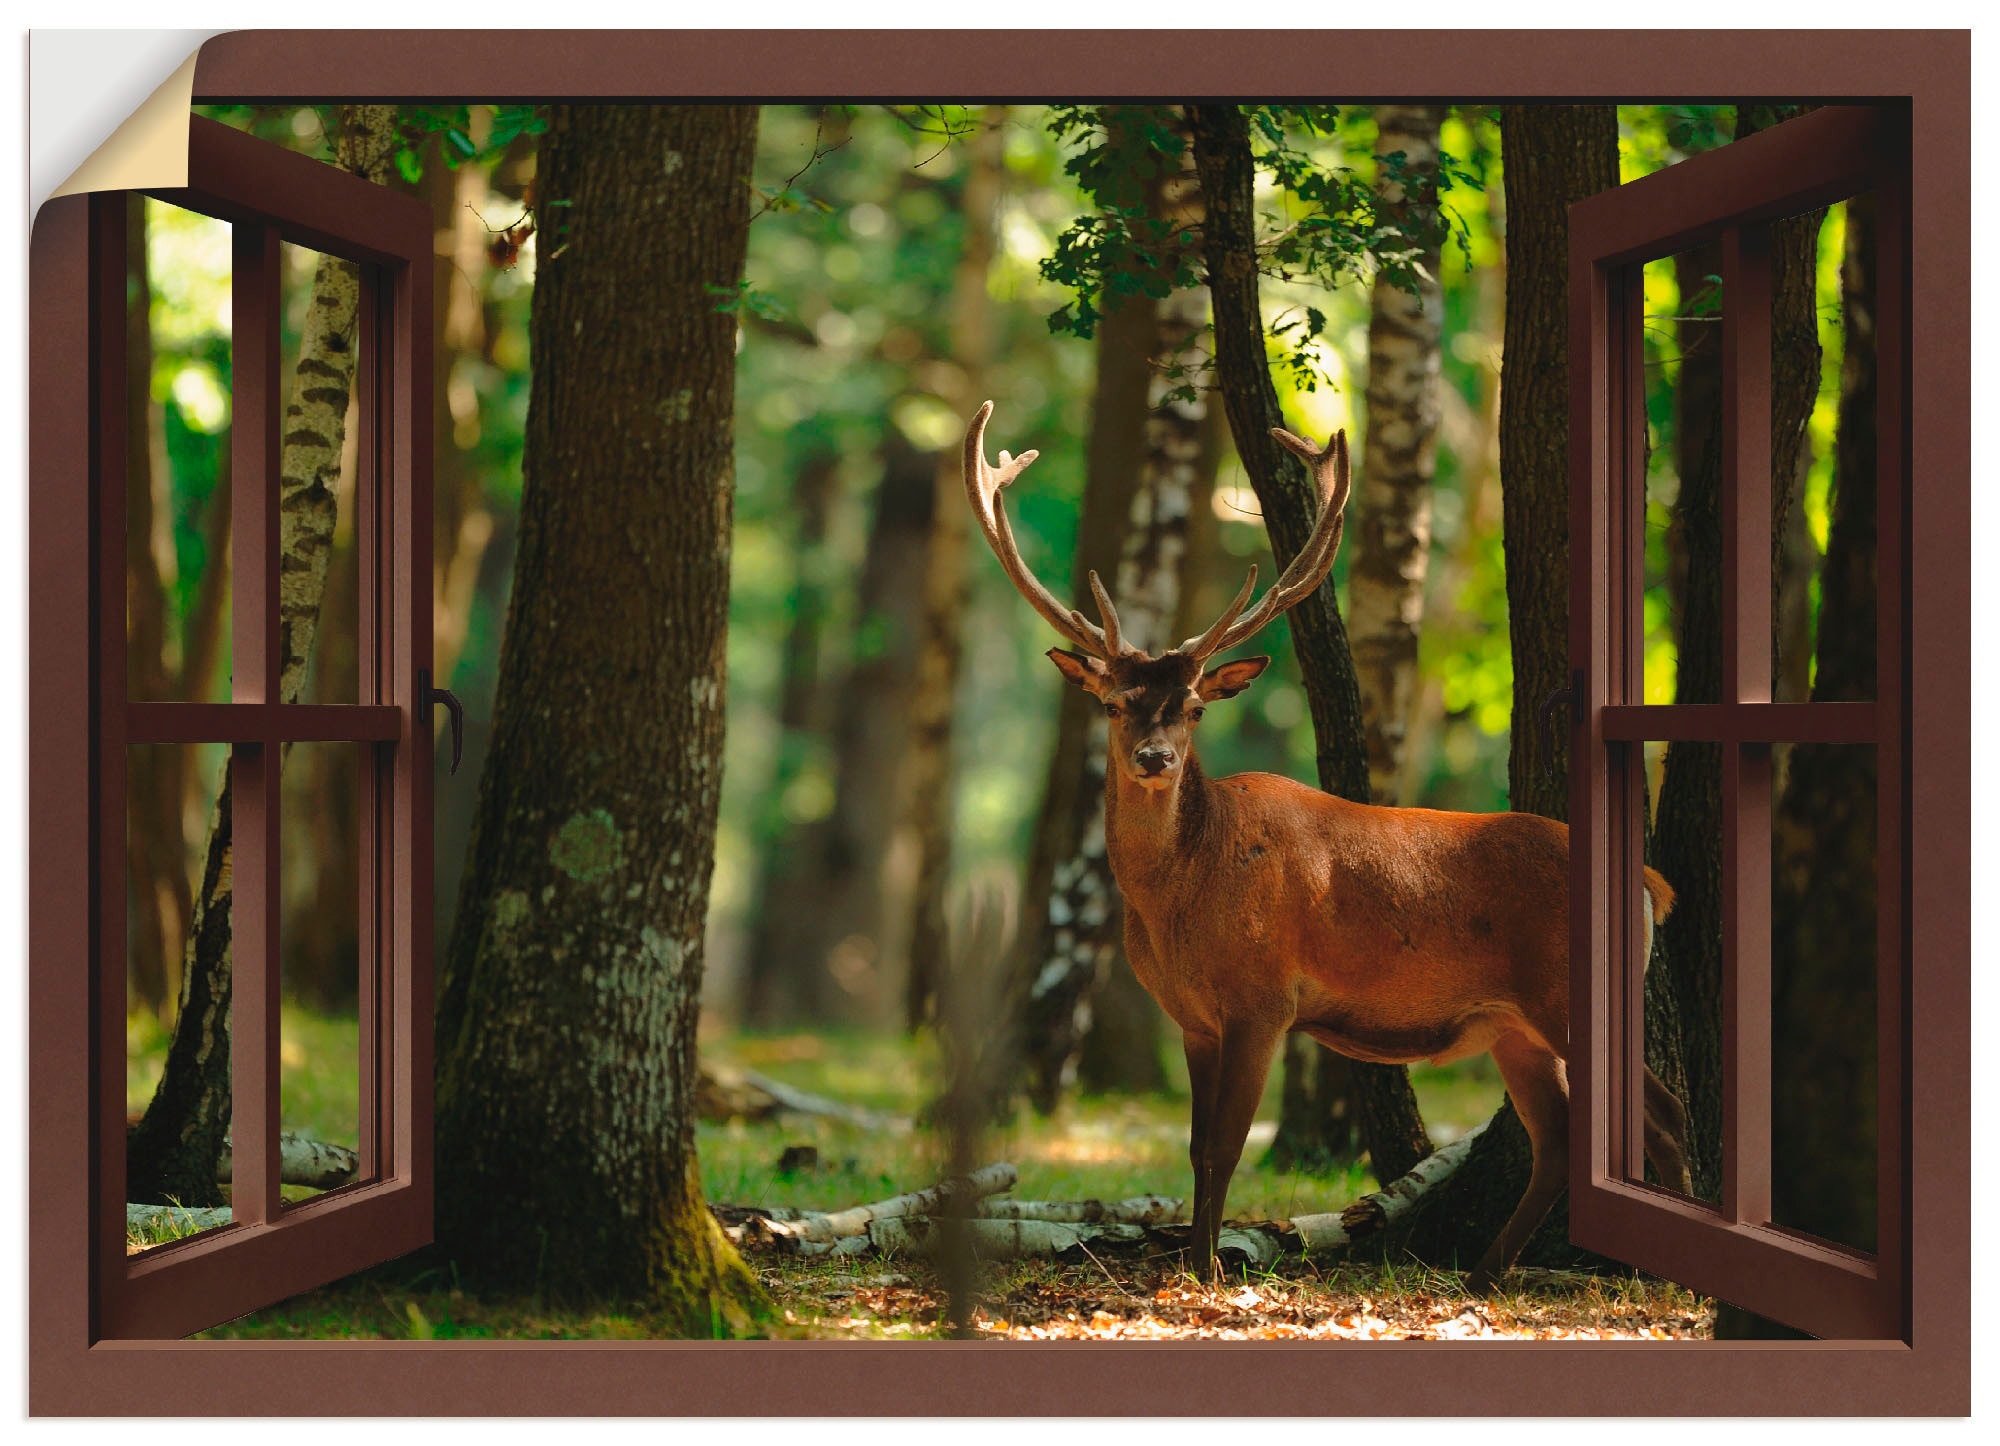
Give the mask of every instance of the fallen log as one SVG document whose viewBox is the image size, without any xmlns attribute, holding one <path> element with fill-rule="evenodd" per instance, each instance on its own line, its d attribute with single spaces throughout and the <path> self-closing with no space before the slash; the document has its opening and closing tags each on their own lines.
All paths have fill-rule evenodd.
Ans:
<svg viewBox="0 0 2000 1446">
<path fill-rule="evenodd" d="M 1010 1201 L 979 1198 L 1013 1187 L 1017 1174 L 1011 1165 L 997 1164 L 923 1190 L 835 1213 L 716 1206 L 714 1211 L 740 1243 L 771 1243 L 799 1255 L 906 1254 L 936 1259 L 943 1239 L 942 1208 L 972 1191 L 963 1223 L 972 1253 L 989 1262 L 1062 1255 L 1083 1245 L 1119 1252 L 1132 1250 L 1171 1251 L 1186 1248 L 1187 1226 L 1177 1223 L 1181 1201 L 1152 1195 L 1123 1201 Z M 1396 1224 L 1463 1165 L 1484 1125 L 1428 1156 L 1405 1175 L 1337 1212 L 1304 1215 L 1285 1220 L 1224 1225 L 1216 1251 L 1226 1264 L 1266 1270 L 1288 1255 L 1326 1255 L 1341 1251 Z"/>
<path fill-rule="evenodd" d="M 779 1221 L 766 1216 L 745 1223 L 747 1230 L 758 1229 L 785 1243 L 827 1243 L 844 1238 L 865 1235 L 871 1221 L 908 1216 L 926 1216 L 937 1213 L 956 1200 L 974 1200 L 1013 1188 L 1019 1174 L 1010 1163 L 994 1163 L 979 1168 L 967 1176 L 950 1178 L 928 1188 L 866 1205 L 790 1221 Z"/>
<path fill-rule="evenodd" d="M 356 1151 L 289 1132 L 280 1133 L 280 1179 L 283 1184 L 328 1189 L 354 1183 L 358 1176 L 359 1157 Z M 226 1138 L 216 1174 L 219 1182 L 231 1183 L 233 1179 L 233 1157 L 230 1139 Z"/>
<path fill-rule="evenodd" d="M 1112 1224 L 1152 1226 L 1173 1222 L 1179 1218 L 1183 1202 L 1178 1198 L 1149 1195 L 1114 1201 L 1091 1200 L 1071 1201 L 983 1200 L 972 1211 L 976 1218 L 994 1221 L 1028 1221 L 1069 1224 Z"/>
<path fill-rule="evenodd" d="M 1378 1233 L 1409 1213 L 1418 1202 L 1461 1167 L 1486 1125 L 1482 1125 L 1425 1158 L 1403 1176 L 1376 1192 L 1357 1199 L 1338 1212 L 1296 1216 L 1288 1223 L 1302 1253 L 1327 1252 L 1346 1248 L 1366 1236 Z"/>
<path fill-rule="evenodd" d="M 188 1207 L 127 1202 L 127 1235 L 150 1233 L 171 1226 L 186 1234 L 192 1234 L 232 1223 L 231 1207 Z"/>
<path fill-rule="evenodd" d="M 830 1119 L 872 1132 L 907 1133 L 915 1127 L 911 1118 L 868 1110 L 801 1090 L 753 1070 L 705 1061 L 701 1065 L 696 1097 L 697 1112 L 702 1119 L 716 1124 L 735 1119 L 758 1121 L 791 1115 Z"/>
</svg>

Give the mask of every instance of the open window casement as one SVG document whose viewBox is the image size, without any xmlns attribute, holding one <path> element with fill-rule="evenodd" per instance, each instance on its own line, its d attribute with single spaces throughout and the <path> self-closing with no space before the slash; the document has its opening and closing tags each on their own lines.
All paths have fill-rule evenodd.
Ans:
<svg viewBox="0 0 2000 1446">
<path fill-rule="evenodd" d="M 1906 500 L 1910 138 L 1906 111 L 1833 105 L 1580 202 L 1570 209 L 1572 824 L 1572 1232 L 1575 1242 L 1809 1333 L 1834 1339 L 1905 1339 L 1909 1239 L 1907 900 L 1909 875 Z M 1788 217 L 1865 195 L 1873 208 L 1875 556 L 1874 696 L 1813 701 L 1774 685 L 1773 229 Z M 1774 759 L 1799 762 L 1816 749 L 1872 750 L 1873 798 L 1857 793 L 1844 816 L 1873 853 L 1874 904 L 1846 921 L 1873 960 L 1872 1038 L 1853 1042 L 1875 1069 L 1872 1108 L 1873 1240 L 1835 1242 L 1797 1229 L 1774 1204 L 1774 1128 L 1795 1129 L 1774 1092 Z M 1719 912 L 1721 1088 L 1719 1199 L 1700 1199 L 1645 1180 L 1643 1157 L 1647 928 L 1635 909 L 1646 839 L 1676 747 L 1714 767 L 1721 829 Z M 1670 578 L 1657 585 L 1663 508 L 1648 525 L 1649 396 L 1660 427 L 1660 335 L 1699 333 L 1720 351 L 1720 679 L 1706 692 L 1661 675 L 1660 614 L 1683 606 Z M 1663 316 L 1647 265 L 1693 253 L 1720 268 L 1682 264 L 1672 313 Z M 1818 896 L 1809 907 L 1841 912 L 1856 900 Z M 1810 827 L 1843 827 L 1831 814 Z"/>
<path fill-rule="evenodd" d="M 91 900 L 94 970 L 90 1209 L 93 1341 L 182 1336 L 428 1243 L 432 1230 L 430 589 L 431 219 L 422 202 L 209 121 L 191 121 L 188 187 L 153 199 L 228 224 L 232 430 L 223 480 L 230 520 L 227 702 L 137 696 L 127 664 L 127 432 L 131 386 L 127 344 L 131 205 L 122 191 L 65 199 L 44 222 L 68 237 L 63 265 L 87 269 L 87 313 L 72 320 L 87 342 L 93 678 L 88 737 L 94 789 Z M 127 1253 L 128 763 L 139 749 L 202 746 L 226 759 L 233 816 L 227 903 L 234 992 L 228 1004 L 231 1162 L 228 1220 L 183 1239 Z M 280 854 L 300 837 L 281 832 L 282 764 L 309 745 L 335 746 L 351 757 L 358 875 L 358 1096 L 355 1182 L 306 1200 L 280 1195 Z M 352 344 L 354 448 L 351 524 L 359 586 L 351 702 L 283 696 L 285 558 L 280 551 L 280 461 L 287 435 L 282 276 L 286 243 L 357 263 L 359 296 Z"/>
</svg>

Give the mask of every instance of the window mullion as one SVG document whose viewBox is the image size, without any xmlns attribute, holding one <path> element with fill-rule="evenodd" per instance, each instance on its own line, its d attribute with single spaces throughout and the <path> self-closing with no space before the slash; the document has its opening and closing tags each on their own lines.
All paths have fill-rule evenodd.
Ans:
<svg viewBox="0 0 2000 1446">
<path fill-rule="evenodd" d="M 239 222 L 233 229 L 233 438 L 232 443 L 233 703 L 278 707 L 281 687 L 279 539 L 280 385 L 279 337 L 282 257 L 276 227 Z M 279 1021 L 278 1010 L 280 763 L 283 747 L 272 728 L 260 742 L 238 743 L 231 754 L 233 787 L 232 1086 L 233 1219 L 239 1223 L 272 1223 L 279 1217 Z"/>
<path fill-rule="evenodd" d="M 1766 704 L 1772 697 L 1771 236 L 1767 223 L 1731 227 L 1722 236 L 1723 354 L 1723 685 L 1725 705 Z M 1732 741 L 1722 745 L 1724 1102 L 1722 1153 L 1722 1212 L 1733 1222 L 1763 1224 L 1770 1219 L 1771 1159 L 1771 752 L 1768 745 Z"/>
</svg>

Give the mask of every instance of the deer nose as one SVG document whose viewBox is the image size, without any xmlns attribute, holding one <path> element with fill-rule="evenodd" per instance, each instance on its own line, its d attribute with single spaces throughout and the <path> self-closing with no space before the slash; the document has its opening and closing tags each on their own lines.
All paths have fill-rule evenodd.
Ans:
<svg viewBox="0 0 2000 1446">
<path fill-rule="evenodd" d="M 1141 773 L 1148 776 L 1156 776 L 1170 769 L 1177 760 L 1173 750 L 1163 746 L 1153 745 L 1143 747 L 1136 752 L 1134 761 Z"/>
</svg>

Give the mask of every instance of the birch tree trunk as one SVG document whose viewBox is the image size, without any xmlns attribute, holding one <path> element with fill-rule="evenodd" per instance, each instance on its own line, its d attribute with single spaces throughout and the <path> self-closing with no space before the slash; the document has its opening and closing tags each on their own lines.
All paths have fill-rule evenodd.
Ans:
<svg viewBox="0 0 2000 1446">
<path fill-rule="evenodd" d="M 128 1198 L 155 1204 L 171 1198 L 189 1206 L 221 1204 L 215 1171 L 230 1118 L 230 998 L 231 811 L 228 771 L 225 766 L 216 799 L 189 931 L 175 1029 L 159 1085 L 141 1121 L 128 1133 Z M 335 496 L 355 367 L 359 276 L 353 263 L 323 256 L 316 269 L 284 422 L 280 466 L 280 702 L 297 702 L 314 641 L 335 524 Z M 394 106 L 340 106 L 335 148 L 335 164 L 378 184 L 387 182 L 399 140 Z"/>
<path fill-rule="evenodd" d="M 1269 435 L 1285 421 L 1270 377 L 1258 290 L 1253 160 L 1245 117 L 1237 105 L 1196 105 L 1188 107 L 1204 203 L 1203 243 L 1214 310 L 1215 352 L 1218 379 L 1236 446 L 1262 509 L 1279 566 L 1290 562 L 1309 537 L 1318 502 L 1303 465 Z M 1320 787 L 1359 802 L 1368 798 L 1368 773 L 1358 683 L 1334 588 L 1325 584 L 1288 613 L 1313 719 Z M 1404 1068 L 1354 1062 L 1355 1095 L 1366 1108 L 1364 1131 L 1379 1177 L 1400 1177 L 1431 1149 Z"/>
<path fill-rule="evenodd" d="M 734 292 L 743 270 L 756 110 L 746 105 L 554 106 L 542 148 L 537 192 L 552 218 L 532 300 L 533 375 L 525 453 L 520 552 L 504 638 L 493 739 L 438 1010 L 438 1241 L 466 1274 L 496 1288 L 544 1290 L 566 1298 L 638 1298 L 706 1336 L 717 1321 L 740 1327 L 762 1294 L 703 1206 L 695 1153 L 696 1029 L 721 767 L 731 520 L 735 320 L 714 307 L 712 291 Z"/>
<path fill-rule="evenodd" d="M 1439 208 L 1436 173 L 1443 106 L 1376 106 L 1378 158 L 1401 154 L 1409 187 L 1382 173 L 1376 187 L 1381 213 L 1424 237 L 1415 295 L 1378 274 L 1372 285 L 1366 425 L 1356 502 L 1358 524 L 1348 588 L 1351 640 L 1363 714 L 1372 802 L 1395 804 L 1406 732 L 1418 682 L 1417 657 L 1431 539 L 1431 498 L 1440 410 L 1442 301 Z"/>
<path fill-rule="evenodd" d="M 906 956 L 905 1024 L 913 1031 L 932 1016 L 948 950 L 945 898 L 950 875 L 952 829 L 952 720 L 961 665 L 968 582 L 966 555 L 968 517 L 959 458 L 948 449 L 937 457 L 934 510 L 925 561 L 924 631 L 904 774 L 903 821 L 891 846 L 892 867 L 900 865 L 909 876 L 907 948 L 891 951 Z M 991 350 L 991 318 L 986 286 L 994 255 L 998 204 L 1002 187 L 1006 106 L 987 106 L 968 149 L 961 209 L 964 237 L 951 293 L 950 351 L 959 376 L 960 395 L 946 398 L 955 416 L 968 416 L 980 401 Z"/>
<path fill-rule="evenodd" d="M 1203 425 L 1215 379 L 1208 365 L 1194 362 L 1178 380 L 1167 373 L 1208 324 L 1207 287 L 1175 288 L 1151 307 L 1153 328 L 1146 347 L 1148 380 L 1137 470 L 1111 587 L 1126 640 L 1153 654 L 1173 646 L 1186 556 L 1189 511 L 1204 456 Z M 1085 1039 L 1092 1033 L 1094 998 L 1119 964 L 1122 903 L 1109 865 L 1105 839 L 1106 719 L 1095 709 L 1088 719 L 1081 776 L 1073 795 L 1066 849 L 1057 854 L 1026 1016 L 1026 1036 L 1030 1043 L 1030 1095 L 1039 1110 L 1050 1110 L 1074 1078 Z M 1153 214 L 1187 226 L 1199 225 L 1202 205 L 1190 147 L 1180 173 L 1155 182 L 1149 202 Z M 1165 1075 L 1154 1044 L 1150 1076 L 1142 1067 L 1131 1085 L 1159 1089 Z M 1114 108 L 1106 124 L 1120 123 Z M 1184 387 L 1194 395 L 1173 396 Z"/>
</svg>

